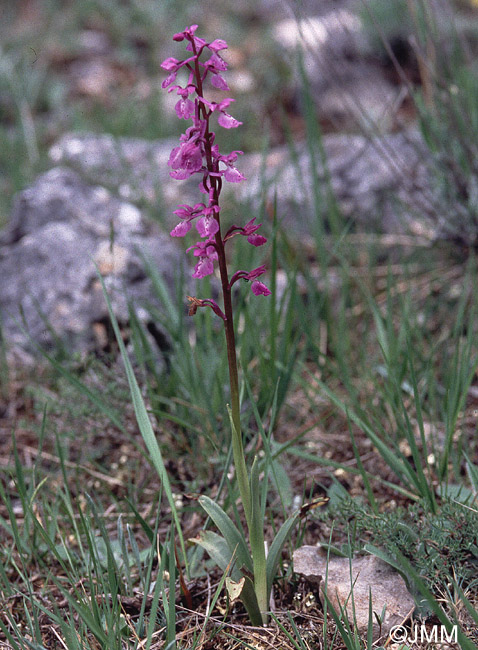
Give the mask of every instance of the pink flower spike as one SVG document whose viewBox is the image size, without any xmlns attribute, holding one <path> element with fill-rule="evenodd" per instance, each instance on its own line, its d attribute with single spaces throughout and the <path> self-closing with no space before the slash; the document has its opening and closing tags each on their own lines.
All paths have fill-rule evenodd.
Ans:
<svg viewBox="0 0 478 650">
<path fill-rule="evenodd" d="M 261 235 L 253 234 L 247 237 L 247 241 L 254 246 L 257 247 L 264 245 L 267 241 L 267 239 Z"/>
<path fill-rule="evenodd" d="M 259 281 L 254 281 L 251 286 L 251 289 L 253 293 L 257 296 L 262 295 L 267 296 L 271 294 L 271 292 L 267 287 L 266 285 Z"/>
</svg>

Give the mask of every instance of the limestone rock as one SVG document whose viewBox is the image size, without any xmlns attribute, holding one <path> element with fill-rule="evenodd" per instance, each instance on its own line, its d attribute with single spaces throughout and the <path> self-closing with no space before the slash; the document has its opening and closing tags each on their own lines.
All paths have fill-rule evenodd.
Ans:
<svg viewBox="0 0 478 650">
<path fill-rule="evenodd" d="M 261 154 L 248 154 L 238 158 L 237 167 L 248 178 L 246 182 L 236 184 L 224 183 L 223 197 L 230 193 L 238 199 L 249 203 L 253 211 L 258 209 L 263 193 L 262 179 L 264 179 L 267 196 L 271 202 L 277 192 L 279 219 L 287 226 L 293 227 L 296 236 L 310 235 L 314 230 L 315 211 L 311 199 L 317 181 L 322 200 L 324 220 L 327 224 L 327 197 L 329 181 L 336 200 L 345 217 L 351 217 L 359 226 L 388 233 L 399 233 L 410 230 L 420 235 L 433 235 L 432 224 L 426 221 L 426 215 L 437 212 L 437 202 L 430 190 L 426 149 L 418 132 L 409 131 L 372 138 L 359 135 L 330 134 L 323 137 L 326 164 L 318 157 L 313 166 L 305 143 L 297 143 L 297 165 L 293 163 L 288 147 L 277 147 L 266 156 L 265 164 Z M 179 203 L 195 204 L 198 200 L 197 177 L 184 181 L 174 181 L 169 177 L 167 163 L 171 149 L 178 142 L 169 140 L 156 142 L 127 138 L 115 139 L 110 135 L 67 134 L 49 151 L 52 161 L 74 168 L 89 182 L 101 183 L 129 201 L 144 202 L 154 207 L 159 203 L 166 230 L 178 223 L 172 212 Z M 413 220 L 413 215 L 419 213 L 420 221 Z"/>
<path fill-rule="evenodd" d="M 174 206 L 179 203 L 197 202 L 197 179 L 175 182 L 169 177 L 169 168 L 167 164 L 172 148 L 177 146 L 177 139 L 152 141 L 136 138 L 116 138 L 109 134 L 72 133 L 63 135 L 51 148 L 49 154 L 54 165 L 68 166 L 78 172 L 87 182 L 101 185 L 108 188 L 122 199 L 136 203 L 143 203 L 161 209 L 161 216 L 165 218 L 165 224 L 170 228 L 177 223 L 177 219 L 171 213 Z"/>
<path fill-rule="evenodd" d="M 316 546 L 304 546 L 295 550 L 293 558 L 295 572 L 305 577 L 308 581 L 320 586 L 320 599 L 324 602 L 324 591 L 338 614 L 344 608 L 351 624 L 356 620 L 358 631 L 366 634 L 369 618 L 369 596 L 371 592 L 373 612 L 380 618 L 385 607 L 385 613 L 380 629 L 374 617 L 374 638 L 386 635 L 394 625 L 399 625 L 414 607 L 414 601 L 407 589 L 403 578 L 389 565 L 375 556 L 368 556 L 356 558 L 351 561 L 347 558 L 330 556 L 327 564 L 327 554 Z M 351 596 L 352 584 L 353 586 L 353 605 Z M 324 584 L 327 575 L 327 585 Z"/>
<path fill-rule="evenodd" d="M 138 207 L 114 197 L 105 187 L 87 185 L 74 170 L 55 168 L 39 177 L 33 185 L 18 195 L 9 227 L 0 235 L 0 305 L 3 336 L 8 346 L 31 354 L 37 345 L 53 349 L 57 337 L 71 351 L 87 352 L 97 348 L 100 325 L 104 329 L 109 321 L 105 302 L 95 270 L 95 261 L 104 277 L 118 321 L 128 322 L 128 300 L 140 310 L 147 327 L 154 328 L 145 306 L 149 303 L 161 308 L 146 273 L 143 257 L 149 258 L 167 285 L 172 287 L 184 257 L 169 236 L 156 230 L 144 220 Z M 22 329 L 21 307 L 27 332 Z"/>
<path fill-rule="evenodd" d="M 311 9 L 307 15 L 304 10 L 301 17 L 278 21 L 272 33 L 276 41 L 292 57 L 298 47 L 302 51 L 304 64 L 310 85 L 311 96 L 315 99 L 317 116 L 323 123 L 348 130 L 373 129 L 385 132 L 395 125 L 397 111 L 403 100 L 403 92 L 387 79 L 380 63 L 368 54 L 370 49 L 359 13 L 361 8 L 358 3 L 324 4 L 324 7 Z"/>
<path fill-rule="evenodd" d="M 261 192 L 260 179 L 263 166 L 268 199 L 272 201 L 276 195 L 279 208 L 279 218 L 296 233 L 313 232 L 316 216 L 314 208 L 314 186 L 318 187 L 324 221 L 328 221 L 327 199 L 331 191 L 344 217 L 353 219 L 355 225 L 366 229 L 395 234 L 411 231 L 432 239 L 435 235 L 437 201 L 430 188 L 429 161 L 421 136 L 414 129 L 400 133 L 371 138 L 359 135 L 331 134 L 323 137 L 324 163 L 318 155 L 313 163 L 305 142 L 296 146 L 296 162 L 292 163 L 288 147 L 280 147 L 270 152 L 264 161 L 261 155 L 249 155 L 241 167 L 249 180 L 238 188 L 241 197 L 255 205 L 256 198 Z"/>
</svg>

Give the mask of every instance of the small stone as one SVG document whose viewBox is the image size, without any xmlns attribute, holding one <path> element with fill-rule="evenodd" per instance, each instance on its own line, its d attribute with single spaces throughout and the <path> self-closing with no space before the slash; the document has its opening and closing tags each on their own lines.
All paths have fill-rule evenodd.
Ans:
<svg viewBox="0 0 478 650">
<path fill-rule="evenodd" d="M 393 626 L 401 624 L 414 608 L 414 600 L 407 590 L 404 579 L 389 565 L 373 555 L 352 559 L 337 557 L 330 557 L 327 563 L 327 554 L 317 546 L 304 546 L 296 549 L 293 556 L 295 573 L 302 575 L 311 583 L 320 586 L 319 594 L 323 604 L 325 600 L 324 591 L 338 615 L 344 609 L 352 626 L 355 620 L 358 632 L 362 634 L 367 632 L 369 617 L 369 599 L 371 595 L 374 616 L 373 627 L 374 639 L 387 635 Z M 375 619 L 375 615 L 380 619 L 385 607 L 385 611 L 380 627 Z M 324 583 L 327 575 L 327 587 Z M 353 584 L 353 600 L 351 596 Z"/>
</svg>

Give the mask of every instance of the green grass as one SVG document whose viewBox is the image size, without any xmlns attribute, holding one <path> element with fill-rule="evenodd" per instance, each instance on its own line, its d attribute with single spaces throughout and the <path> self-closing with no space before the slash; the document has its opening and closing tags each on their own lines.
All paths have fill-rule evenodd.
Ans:
<svg viewBox="0 0 478 650">
<path fill-rule="evenodd" d="M 469 72 L 458 66 L 443 73 L 461 92 L 435 96 L 435 106 L 425 105 L 416 89 L 418 115 L 434 158 L 437 185 L 462 208 L 464 239 L 451 236 L 449 230 L 428 247 L 387 243 L 379 233 L 360 233 L 343 220 L 330 187 L 324 192 L 316 181 L 307 208 L 313 218 L 312 244 L 306 249 L 281 224 L 281 205 L 270 221 L 264 205 L 259 218 L 268 230 L 269 299 L 256 298 L 242 285 L 235 298 L 241 378 L 244 442 L 248 463 L 258 454 L 261 469 L 265 536 L 270 542 L 294 507 L 322 493 L 330 495 L 330 508 L 304 518 L 281 559 L 274 589 L 277 607 L 271 630 L 251 631 L 239 606 L 223 595 L 227 574 L 217 570 L 198 545 L 187 543 L 203 529 L 212 540 L 215 532 L 197 500 L 203 494 L 222 504 L 237 527 L 242 519 L 231 471 L 227 365 L 222 329 L 210 310 L 199 310 L 193 321 L 186 315 L 184 278 L 179 277 L 172 293 L 146 259 L 157 300 L 148 310 L 166 333 L 171 347 L 164 369 L 155 364 L 156 353 L 139 319 L 131 309 L 129 358 L 125 370 L 114 358 L 103 360 L 50 356 L 40 373 L 2 372 L 2 397 L 24 407 L 0 443 L 0 640 L 15 650 L 180 648 L 223 647 L 227 638 L 252 648 L 259 635 L 301 650 L 319 643 L 332 650 L 341 644 L 354 649 L 371 647 L 370 629 L 363 639 L 327 604 L 328 618 L 317 603 L 306 616 L 293 596 L 303 588 L 289 563 L 294 546 L 318 541 L 345 554 L 372 552 L 387 560 L 404 575 L 425 616 L 433 614 L 443 625 L 459 624 L 462 648 L 476 647 L 470 639 L 478 614 L 478 586 L 473 572 L 478 552 L 477 348 L 475 230 L 471 199 L 455 193 L 450 163 L 441 156 L 452 133 L 457 165 L 469 188 L 474 178 L 462 122 L 450 119 L 464 110 L 450 102 L 455 96 L 472 111 L 475 93 Z M 37 36 L 21 31 L 6 33 L 0 84 L 9 91 L 0 107 L 5 218 L 12 191 L 25 186 L 45 163 L 46 146 L 63 131 L 74 128 L 153 138 L 171 134 L 169 120 L 163 121 L 155 90 L 144 103 L 117 87 L 113 110 L 97 101 L 69 97 L 64 78 L 39 43 L 41 34 L 62 45 L 61 57 L 75 56 L 75 35 L 93 20 L 108 34 L 116 60 L 127 66 L 139 54 L 131 36 L 146 42 L 141 74 L 158 84 L 157 60 L 172 32 L 188 21 L 188 3 L 181 3 L 173 21 L 170 3 L 131 2 L 116 6 L 97 0 L 90 3 L 67 3 L 62 13 L 54 1 L 42 3 Z M 303 69 L 303 120 L 311 166 L 325 154 L 314 114 L 314 106 Z M 235 241 L 230 266 L 249 268 L 262 262 L 262 253 Z M 197 283 L 197 296 L 211 296 L 210 282 Z M 249 206 L 237 205 L 233 212 L 249 214 Z M 229 32 L 245 35 L 245 22 Z M 294 139 L 285 133 L 294 160 Z M 28 59 L 38 53 L 39 66 Z M 254 128 L 244 137 L 254 141 Z"/>
</svg>

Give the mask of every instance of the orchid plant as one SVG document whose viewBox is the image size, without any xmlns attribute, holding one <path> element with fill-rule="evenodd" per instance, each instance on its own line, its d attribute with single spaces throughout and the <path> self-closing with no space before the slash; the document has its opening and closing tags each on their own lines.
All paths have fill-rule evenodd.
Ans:
<svg viewBox="0 0 478 650">
<path fill-rule="evenodd" d="M 192 121 L 169 157 L 170 176 L 181 181 L 195 175 L 200 176 L 199 190 L 205 197 L 204 201 L 191 205 L 182 204 L 173 212 L 181 219 L 171 232 L 172 237 L 183 237 L 191 231 L 194 223 L 200 239 L 188 249 L 197 258 L 193 278 L 203 278 L 214 273 L 217 263 L 222 289 L 222 309 L 213 299 L 188 296 L 190 305 L 189 314 L 194 315 L 198 308 L 209 307 L 223 321 L 227 347 L 231 404 L 228 408 L 231 420 L 233 460 L 249 539 L 250 552 L 247 543 L 245 530 L 239 529 L 219 505 L 207 496 L 200 497 L 199 502 L 223 535 L 206 530 L 194 541 L 205 549 L 224 571 L 231 572 L 226 582 L 231 599 L 241 597 L 252 623 L 258 625 L 267 623 L 271 589 L 282 547 L 300 514 L 295 513 L 285 521 L 266 554 L 263 526 L 263 511 L 259 486 L 260 469 L 257 458 L 248 472 L 242 441 L 238 368 L 233 313 L 232 288 L 240 280 L 250 281 L 253 294 L 266 296 L 272 293 L 259 278 L 267 271 L 264 264 L 250 271 L 238 270 L 229 275 L 225 246 L 236 236 L 243 236 L 255 248 L 264 245 L 267 239 L 257 232 L 261 226 L 254 217 L 243 226 L 233 225 L 224 232 L 221 222 L 220 195 L 224 182 L 240 183 L 246 179 L 235 165 L 241 150 L 221 155 L 210 122 L 216 118 L 219 126 L 226 129 L 236 128 L 242 124 L 227 112 L 234 99 L 226 98 L 218 102 L 206 99 L 206 81 L 216 91 L 230 91 L 223 74 L 228 66 L 221 54 L 228 46 L 222 38 L 209 42 L 195 35 L 198 25 L 193 25 L 174 35 L 173 40 L 179 42 L 185 41 L 189 56 L 181 60 L 169 56 L 162 64 L 168 75 L 161 85 L 179 96 L 175 109 L 178 118 Z M 176 82 L 182 76 L 182 85 Z"/>
</svg>

